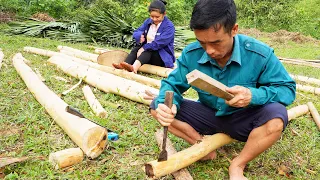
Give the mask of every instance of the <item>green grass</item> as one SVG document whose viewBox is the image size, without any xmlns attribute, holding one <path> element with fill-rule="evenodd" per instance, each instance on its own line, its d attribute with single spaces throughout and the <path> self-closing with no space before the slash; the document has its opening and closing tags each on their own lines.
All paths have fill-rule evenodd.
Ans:
<svg viewBox="0 0 320 180">
<path fill-rule="evenodd" d="M 64 45 L 92 52 L 86 44 L 74 44 L 45 39 L 31 38 L 20 36 L 7 36 L 0 32 L 0 47 L 6 55 L 0 73 L 0 157 L 16 157 L 27 156 L 35 158 L 25 162 L 7 166 L 3 170 L 7 179 L 147 179 L 143 170 L 144 163 L 156 159 L 160 151 L 154 138 L 154 131 L 161 126 L 153 120 L 148 113 L 148 107 L 119 96 L 105 93 L 97 89 L 93 89 L 95 94 L 109 114 L 108 118 L 102 119 L 95 116 L 84 98 L 81 89 L 83 84 L 62 98 L 68 104 L 79 109 L 87 117 L 117 132 L 120 136 L 120 140 L 113 142 L 109 142 L 108 147 L 97 159 L 91 160 L 87 158 L 81 163 L 70 168 L 55 171 L 48 161 L 49 153 L 73 147 L 77 147 L 45 111 L 28 90 L 12 65 L 11 59 L 15 53 L 21 52 L 25 58 L 31 61 L 30 68 L 38 68 L 42 75 L 46 80 L 45 84 L 58 95 L 78 83 L 77 79 L 64 74 L 53 66 L 46 63 L 47 57 L 30 54 L 22 52 L 24 46 L 31 46 L 56 51 L 57 45 Z M 283 135 L 280 141 L 249 164 L 244 174 L 250 179 L 284 179 L 285 177 L 278 174 L 278 167 L 283 164 L 292 172 L 291 179 L 320 179 L 320 133 L 310 115 L 306 115 L 291 121 Z M 218 159 L 210 162 L 197 162 L 187 167 L 195 180 L 216 179 L 228 179 L 228 159 L 232 159 L 233 155 L 240 152 L 244 143 L 233 143 L 218 151 Z M 320 53 L 319 45 L 313 43 L 303 44 L 285 43 L 282 47 L 281 43 L 273 45 L 278 56 L 307 59 L 312 59 L 311 52 Z M 292 65 L 285 65 L 286 69 L 291 73 L 320 79 L 320 70 L 315 68 Z M 320 109 L 319 97 L 309 93 L 298 92 L 296 101 L 288 108 L 311 101 Z M 179 151 L 189 147 L 187 143 L 176 137 L 170 135 L 170 140 L 174 142 L 175 148 Z M 108 102 L 122 104 L 122 109 L 115 109 L 108 106 Z M 56 80 L 51 76 L 59 76 L 69 80 L 69 83 Z M 195 93 L 191 91 L 186 96 L 195 97 Z M 142 127 L 147 136 L 140 132 L 139 127 Z M 317 173 L 307 173 L 307 168 Z M 173 179 L 170 175 L 163 179 Z M 36 157 L 45 157 L 42 160 Z M 0 28 L 6 28 L 2 24 Z M 298 135 L 292 132 L 294 130 Z"/>
</svg>

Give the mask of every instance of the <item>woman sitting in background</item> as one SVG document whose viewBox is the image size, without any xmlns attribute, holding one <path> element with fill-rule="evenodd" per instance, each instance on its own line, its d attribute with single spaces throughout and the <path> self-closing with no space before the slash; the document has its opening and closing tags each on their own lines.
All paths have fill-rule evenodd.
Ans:
<svg viewBox="0 0 320 180">
<path fill-rule="evenodd" d="M 142 25 L 138 29 L 134 31 L 133 36 L 137 44 L 137 46 L 133 48 L 128 56 L 125 61 L 118 64 L 113 64 L 114 67 L 118 69 L 125 69 L 131 72 L 137 73 L 138 69 L 144 64 L 150 64 L 164 67 L 173 68 L 175 60 L 174 53 L 174 37 L 175 29 L 173 24 L 166 16 L 166 1 L 156 0 L 150 4 L 148 10 L 151 18 L 146 19 Z"/>
</svg>

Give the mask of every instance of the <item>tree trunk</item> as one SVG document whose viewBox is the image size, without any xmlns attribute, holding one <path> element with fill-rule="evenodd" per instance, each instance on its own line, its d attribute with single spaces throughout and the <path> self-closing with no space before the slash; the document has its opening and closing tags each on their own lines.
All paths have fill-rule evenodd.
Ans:
<svg viewBox="0 0 320 180">
<path fill-rule="evenodd" d="M 308 92 L 315 93 L 313 94 L 319 95 L 320 93 L 320 88 L 317 88 L 310 86 L 303 85 L 297 84 L 296 85 L 297 90 Z"/>
<path fill-rule="evenodd" d="M 318 79 L 308 77 L 304 76 L 290 74 L 291 77 L 296 80 L 308 83 L 315 84 L 320 86 L 320 80 Z"/>
<path fill-rule="evenodd" d="M 89 86 L 85 86 L 82 88 L 85 98 L 93 111 L 94 111 L 97 116 L 101 118 L 105 118 L 107 117 L 107 113 L 105 109 L 102 106 L 93 93 L 90 87 Z"/>
<path fill-rule="evenodd" d="M 184 168 L 172 173 L 173 177 L 174 175 L 175 180 L 192 180 L 193 178 L 189 172 L 186 168 Z M 173 154 L 177 153 L 177 152 L 174 147 L 172 143 L 169 138 L 167 138 L 166 143 L 166 147 L 168 155 L 169 156 L 173 155 Z M 158 129 L 155 134 L 156 140 L 158 144 L 159 148 L 163 147 L 162 146 L 163 140 L 163 135 L 164 135 L 162 130 Z"/>
<path fill-rule="evenodd" d="M 83 151 L 79 148 L 69 148 L 71 149 L 67 149 L 52 153 L 50 153 L 49 158 L 49 162 L 53 165 L 55 169 L 60 169 L 74 165 L 82 162 L 84 158 L 84 156 Z"/>
<path fill-rule="evenodd" d="M 320 131 L 320 116 L 316 108 L 312 102 L 308 102 L 307 104 L 311 113 L 312 116 L 315 122 L 319 129 Z"/>
<path fill-rule="evenodd" d="M 57 65 L 57 67 L 66 73 L 76 78 L 82 78 L 86 82 L 92 86 L 97 88 L 107 93 L 111 93 L 119 95 L 125 97 L 134 101 L 149 105 L 150 105 L 151 101 L 149 100 L 144 100 L 143 97 L 145 90 L 149 90 L 153 92 L 157 92 L 158 90 L 140 83 L 122 78 L 118 76 L 100 71 L 90 67 L 82 65 L 78 63 L 71 61 L 60 56 L 54 56 L 49 59 L 50 63 Z"/>
<path fill-rule="evenodd" d="M 165 175 L 170 174 L 178 170 L 188 166 L 195 162 L 204 157 L 209 153 L 218 148 L 234 141 L 231 137 L 222 133 L 218 133 L 210 136 L 205 136 L 200 143 L 195 144 L 192 146 L 168 157 L 167 161 L 158 162 L 157 160 L 152 161 L 145 164 L 146 174 L 150 177 L 156 177 L 158 178 Z M 308 106 L 302 105 L 288 110 L 288 116 L 290 120 L 300 115 L 304 114 L 308 112 Z"/>
<path fill-rule="evenodd" d="M 70 47 L 64 46 L 58 46 L 58 51 L 59 49 L 61 53 L 65 54 L 79 58 L 83 59 L 97 63 L 99 61 L 97 61 L 98 59 L 98 55 L 91 53 L 90 53 L 76 49 Z"/>
<path fill-rule="evenodd" d="M 91 158 L 95 158 L 99 156 L 103 151 L 107 143 L 107 130 L 104 128 L 84 118 L 80 118 L 65 111 L 65 109 L 68 105 L 62 100 L 42 82 L 32 70 L 31 68 L 24 63 L 24 59 L 21 54 L 16 54 L 13 58 L 13 64 L 19 74 L 24 81 L 30 91 L 40 104 L 45 108 L 48 113 L 54 120 L 69 136 L 84 152 L 87 156 Z"/>
</svg>

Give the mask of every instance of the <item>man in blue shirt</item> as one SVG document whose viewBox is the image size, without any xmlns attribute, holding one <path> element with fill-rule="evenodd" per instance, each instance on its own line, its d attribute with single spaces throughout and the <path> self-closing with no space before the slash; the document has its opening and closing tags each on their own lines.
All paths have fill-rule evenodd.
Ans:
<svg viewBox="0 0 320 180">
<path fill-rule="evenodd" d="M 296 85 L 274 53 L 272 48 L 253 38 L 243 35 L 237 35 L 238 29 L 236 22 L 236 7 L 233 0 L 199 0 L 194 7 L 190 24 L 198 41 L 187 46 L 183 51 L 177 62 L 178 66 L 162 83 L 159 95 L 151 104 L 151 115 L 164 126 L 168 126 L 170 132 L 192 144 L 196 143 L 204 135 L 210 135 L 221 132 L 229 135 L 233 138 L 246 143 L 239 156 L 234 159 L 229 168 L 230 179 L 246 179 L 243 174 L 245 165 L 274 144 L 280 137 L 288 122 L 288 116 L 285 106 L 291 104 L 295 98 Z M 227 91 L 235 96 L 232 100 L 226 101 L 190 85 L 187 83 L 186 74 L 194 70 L 195 68 L 228 86 Z M 198 92 L 199 98 L 198 102 L 183 99 L 182 94 L 191 87 Z M 165 94 L 167 90 L 174 91 L 173 107 L 170 109 L 164 105 Z M 208 154 L 203 160 L 213 159 L 217 156 L 215 151 Z"/>
</svg>

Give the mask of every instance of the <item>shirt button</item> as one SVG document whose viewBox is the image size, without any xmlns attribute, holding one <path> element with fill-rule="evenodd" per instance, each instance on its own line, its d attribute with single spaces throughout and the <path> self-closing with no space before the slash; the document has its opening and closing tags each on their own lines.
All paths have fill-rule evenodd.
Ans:
<svg viewBox="0 0 320 180">
<path fill-rule="evenodd" d="M 250 47 L 250 44 L 248 43 L 245 45 L 248 47 Z"/>
</svg>

